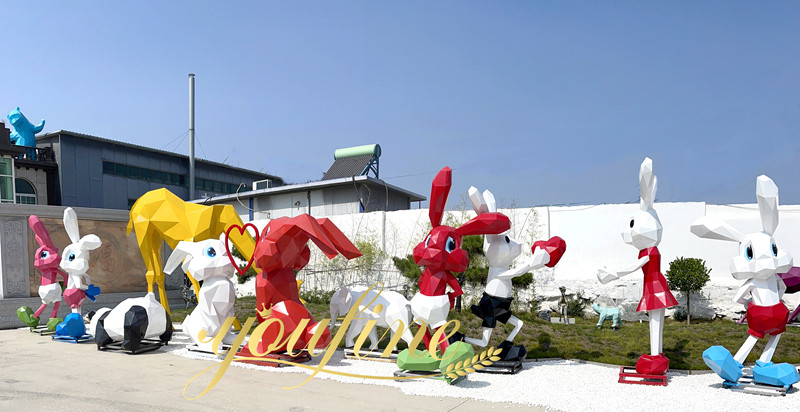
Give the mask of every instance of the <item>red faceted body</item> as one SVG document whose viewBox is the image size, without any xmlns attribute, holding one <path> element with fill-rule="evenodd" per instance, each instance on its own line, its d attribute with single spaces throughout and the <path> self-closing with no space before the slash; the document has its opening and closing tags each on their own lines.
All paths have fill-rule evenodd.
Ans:
<svg viewBox="0 0 800 412">
<path fill-rule="evenodd" d="M 412 312 L 417 320 L 425 321 L 428 326 L 424 338 L 426 345 L 430 342 L 432 335 L 430 327 L 436 327 L 444 322 L 447 309 L 444 305 L 449 301 L 449 308 L 453 307 L 457 297 L 464 293 L 453 274 L 465 271 L 469 263 L 469 255 L 461 248 L 463 236 L 473 235 L 499 234 L 511 229 L 508 217 L 499 213 L 483 213 L 457 228 L 446 226 L 441 223 L 452 180 L 452 170 L 446 166 L 434 178 L 432 185 L 429 214 L 432 229 L 421 243 L 414 248 L 413 257 L 417 264 L 424 267 L 418 283 L 420 287 L 419 295 L 436 298 L 446 295 L 448 299 L 412 299 Z M 442 341 L 439 345 L 443 353 L 446 349 L 447 341 Z M 447 286 L 452 288 L 453 292 L 447 293 Z M 422 308 L 415 305 L 428 305 Z"/>
<path fill-rule="evenodd" d="M 760 339 L 768 335 L 778 335 L 786 332 L 786 325 L 789 314 L 787 307 L 780 301 L 778 304 L 766 307 L 762 306 L 758 306 L 751 303 L 747 308 L 746 316 L 749 329 L 747 333 Z"/>
<path fill-rule="evenodd" d="M 642 268 L 645 277 L 644 282 L 643 294 L 636 311 L 646 311 L 670 307 L 679 305 L 677 301 L 672 294 L 668 286 L 666 279 L 660 270 L 661 263 L 661 257 L 660 253 L 656 247 L 652 247 L 640 251 L 639 258 L 649 255 L 649 260 Z"/>
<path fill-rule="evenodd" d="M 256 292 L 258 320 L 262 322 L 269 318 L 280 318 L 284 323 L 284 338 L 290 336 L 302 319 L 310 319 L 301 340 L 304 346 L 308 342 L 318 324 L 300 301 L 299 292 L 294 271 L 304 269 L 310 258 L 309 240 L 313 242 L 330 259 L 341 253 L 347 260 L 361 256 L 360 252 L 338 228 L 329 219 L 316 219 L 306 214 L 291 218 L 280 218 L 270 221 L 261 234 L 254 252 L 255 263 L 261 271 L 256 278 Z M 330 342 L 330 332 L 325 332 L 317 343 L 316 348 L 325 348 Z M 259 350 L 263 350 L 262 343 L 268 345 L 274 342 L 274 338 L 265 334 L 259 345 Z M 262 315 L 272 308 L 271 312 L 266 318 Z M 277 327 L 269 329 L 277 334 Z M 297 349 L 303 347 L 298 342 Z"/>
</svg>

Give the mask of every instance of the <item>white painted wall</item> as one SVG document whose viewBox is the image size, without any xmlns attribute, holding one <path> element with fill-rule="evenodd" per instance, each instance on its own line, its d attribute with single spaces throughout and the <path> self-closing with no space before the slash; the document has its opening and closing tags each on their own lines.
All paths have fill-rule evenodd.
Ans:
<svg viewBox="0 0 800 412">
<path fill-rule="evenodd" d="M 536 272 L 536 298 L 550 304 L 559 297 L 558 286 L 566 286 L 569 293 L 581 292 L 589 298 L 621 307 L 627 319 L 636 319 L 635 307 L 641 297 L 642 273 L 638 271 L 607 285 L 601 285 L 596 278 L 597 269 L 604 265 L 618 267 L 631 263 L 638 258 L 638 250 L 624 243 L 621 236 L 638 204 L 501 209 L 512 221 L 511 234 L 526 245 L 526 255 L 530 255 L 530 245 L 536 240 L 558 235 L 567 242 L 567 251 L 556 268 Z M 662 255 L 662 273 L 666 272 L 671 261 L 678 257 L 702 258 L 711 269 L 711 280 L 702 292 L 692 296 L 693 316 L 733 316 L 744 311 L 741 306 L 731 301 L 739 283 L 730 276 L 729 265 L 732 257 L 739 252 L 735 243 L 703 239 L 694 236 L 689 229 L 692 221 L 705 215 L 722 218 L 744 233 L 760 230 L 760 220 L 756 204 L 723 206 L 700 203 L 657 203 L 655 207 L 664 227 L 660 251 Z M 331 220 L 352 240 L 374 241 L 390 256 L 407 256 L 428 231 L 428 209 L 330 216 Z M 357 275 L 308 276 L 306 287 L 330 290 L 348 283 L 381 280 L 391 285 L 405 282 L 388 259 L 381 271 Z M 780 206 L 780 224 L 775 235 L 777 245 L 800 259 L 800 220 L 800 205 Z M 470 211 L 452 211 L 444 218 L 456 223 L 462 223 L 475 215 Z M 306 272 L 312 272 L 323 264 L 324 258 L 317 250 Z M 800 302 L 800 296 L 787 296 L 786 300 L 791 308 Z M 533 295 L 524 293 L 518 299 L 533 299 Z M 267 220 L 253 222 L 262 229 Z M 675 293 L 682 306 L 686 297 Z"/>
</svg>

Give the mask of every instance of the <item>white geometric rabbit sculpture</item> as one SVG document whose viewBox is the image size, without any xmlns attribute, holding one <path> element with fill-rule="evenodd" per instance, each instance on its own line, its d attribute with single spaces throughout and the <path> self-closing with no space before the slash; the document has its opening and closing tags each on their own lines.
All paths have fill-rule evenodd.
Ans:
<svg viewBox="0 0 800 412">
<path fill-rule="evenodd" d="M 87 273 L 89 266 L 89 251 L 101 247 L 101 240 L 96 235 L 90 234 L 80 238 L 80 234 L 77 215 L 72 208 L 66 208 L 64 212 L 63 221 L 66 231 L 72 243 L 64 248 L 60 265 L 61 269 L 68 274 L 68 282 L 64 295 L 64 299 L 74 313 L 80 314 L 82 304 L 87 295 L 94 301 L 94 296 L 98 294 L 100 290 L 90 290 L 90 279 Z"/>
<path fill-rule="evenodd" d="M 77 215 L 72 208 L 65 208 L 63 220 L 66 231 L 72 243 L 64 248 L 59 266 L 68 276 L 67 287 L 63 294 L 65 302 L 70 305 L 71 313 L 67 315 L 61 323 L 56 326 L 56 339 L 64 338 L 68 341 L 90 338 L 86 333 L 84 321 L 81 315 L 81 307 L 86 297 L 94 301 L 96 296 L 100 293 L 99 288 L 91 284 L 89 277 L 86 273 L 89 268 L 89 251 L 99 248 L 101 244 L 100 238 L 92 234 L 80 237 Z M 87 284 L 82 284 L 85 278 Z"/>
<path fill-rule="evenodd" d="M 505 350 L 505 346 L 511 347 L 514 339 L 523 325 L 522 321 L 513 315 L 510 309 L 512 299 L 512 279 L 523 275 L 534 269 L 542 268 L 550 262 L 550 255 L 542 248 L 535 248 L 533 255 L 524 264 L 512 269 L 508 269 L 514 260 L 522 253 L 522 245 L 506 234 L 485 235 L 483 249 L 489 265 L 487 284 L 479 304 L 471 307 L 472 312 L 482 320 L 482 339 L 467 338 L 463 339 L 468 343 L 483 347 L 487 346 L 493 330 L 496 326 L 497 322 L 508 323 L 515 327 L 501 345 Z M 471 186 L 468 192 L 473 208 L 477 214 L 497 212 L 496 202 L 492 193 L 488 189 L 481 194 L 477 188 Z"/>
<path fill-rule="evenodd" d="M 402 327 L 403 333 L 401 337 L 407 344 L 411 344 L 413 336 L 409 328 L 411 319 L 410 303 L 402 294 L 392 291 L 381 291 L 379 296 L 377 290 L 370 290 L 362 301 L 362 307 L 375 299 L 371 305 L 362 311 L 352 323 L 346 335 L 346 348 L 352 348 L 355 344 L 354 340 L 363 330 L 366 326 L 367 321 L 372 320 L 377 321 L 376 326 L 392 329 L 392 338 L 398 332 L 398 328 Z M 348 287 L 343 287 L 332 296 L 330 306 L 331 323 L 330 328 L 332 329 L 338 316 L 349 312 L 354 302 L 369 289 L 362 286 L 352 286 Z M 379 343 L 375 327 L 369 331 L 370 350 L 375 349 Z M 375 307 L 379 304 L 383 306 L 381 312 L 376 312 Z M 402 326 L 397 322 L 402 322 Z"/>
<path fill-rule="evenodd" d="M 640 252 L 637 261 L 622 268 L 610 268 L 605 266 L 598 271 L 597 277 L 603 285 L 642 268 L 644 275 L 643 294 L 636 311 L 649 311 L 650 343 L 650 355 L 643 354 L 636 363 L 636 371 L 641 374 L 661 375 L 669 369 L 669 361 L 663 353 L 663 327 L 666 308 L 679 304 L 671 293 L 664 275 L 660 272 L 661 256 L 657 248 L 662 236 L 662 226 L 656 212 L 653 208 L 657 186 L 657 179 L 653 172 L 652 160 L 646 157 L 640 167 L 639 182 L 641 199 L 640 209 L 635 212 L 622 235 L 624 242 L 636 247 Z"/>
<path fill-rule="evenodd" d="M 787 251 L 778 249 L 773 236 L 778 224 L 778 188 L 769 177 L 762 175 L 757 178 L 756 192 L 763 231 L 745 235 L 720 219 L 703 217 L 692 223 L 691 232 L 702 238 L 739 242 L 739 254 L 732 259 L 730 270 L 735 279 L 745 281 L 734 297 L 735 301 L 746 306 L 749 337 L 734 357 L 722 346 L 715 346 L 706 350 L 703 355 L 705 363 L 726 381 L 735 382 L 741 378 L 743 363 L 759 339 L 770 335 L 762 355 L 753 370 L 753 377 L 756 382 L 780 386 L 790 385 L 800 380 L 797 369 L 789 364 L 772 364 L 771 360 L 781 335 L 785 331 L 789 312 L 781 299 L 787 287 L 778 274 L 787 272 L 793 265 L 793 258 Z"/>
<path fill-rule="evenodd" d="M 226 251 L 223 234 L 222 239 L 211 239 L 198 242 L 180 241 L 165 264 L 164 273 L 170 273 L 182 263 L 182 270 L 197 281 L 203 281 L 198 298 L 197 307 L 182 322 L 184 332 L 193 340 L 200 350 L 210 352 L 220 348 L 213 348 L 212 342 L 203 343 L 197 335 L 201 330 L 206 332 L 206 340 L 210 340 L 217 336 L 227 318 L 234 317 L 235 289 L 231 279 L 234 274 L 234 269 Z M 229 330 L 221 342 L 225 344 L 232 344 L 236 336 Z"/>
</svg>

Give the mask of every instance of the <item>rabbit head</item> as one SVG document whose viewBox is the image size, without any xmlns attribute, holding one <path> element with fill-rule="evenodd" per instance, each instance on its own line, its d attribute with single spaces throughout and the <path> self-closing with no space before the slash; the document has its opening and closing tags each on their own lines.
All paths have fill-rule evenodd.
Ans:
<svg viewBox="0 0 800 412">
<path fill-rule="evenodd" d="M 194 279 L 198 282 L 204 280 L 215 277 L 231 278 L 234 275 L 234 269 L 226 250 L 224 240 L 218 239 L 209 239 L 203 241 L 195 242 L 181 241 L 175 248 L 165 264 L 164 273 L 171 273 L 181 264 L 182 269 Z"/>
<path fill-rule="evenodd" d="M 346 259 L 351 259 L 361 256 L 361 252 L 350 241 L 328 218 L 316 219 L 307 214 L 303 214 L 292 218 L 283 217 L 271 220 L 263 230 L 254 252 L 254 258 L 257 265 L 260 269 L 269 272 L 284 269 L 300 270 L 307 265 L 310 257 L 309 240 L 313 242 L 328 258 L 332 259 L 341 253 Z"/>
<path fill-rule="evenodd" d="M 494 212 L 481 213 L 458 228 L 454 228 L 441 224 L 445 206 L 452 182 L 452 170 L 448 167 L 444 167 L 433 179 L 429 212 L 430 221 L 433 228 L 421 243 L 414 248 L 413 255 L 416 264 L 424 266 L 433 271 L 463 272 L 469 264 L 469 257 L 467 252 L 461 248 L 462 236 L 473 235 L 497 235 L 506 231 L 510 228 L 510 222 L 507 216 Z"/>
<path fill-rule="evenodd" d="M 768 176 L 762 175 L 757 178 L 756 192 L 763 231 L 745 235 L 720 219 L 703 217 L 692 223 L 691 232 L 699 237 L 719 240 L 734 241 L 739 243 L 739 254 L 732 259 L 730 269 L 733 277 L 738 280 L 753 279 L 766 279 L 779 273 L 786 273 L 793 266 L 793 258 L 787 251 L 779 249 L 773 237 L 779 221 L 778 214 L 778 188 Z"/>
<path fill-rule="evenodd" d="M 99 248 L 101 245 L 101 241 L 98 236 L 91 234 L 80 238 L 77 215 L 72 208 L 66 208 L 64 212 L 63 222 L 67 233 L 72 243 L 63 249 L 60 266 L 64 271 L 73 274 L 85 274 L 89 267 L 89 251 Z"/>
<path fill-rule="evenodd" d="M 490 234 L 484 236 L 484 241 L 483 250 L 490 267 L 509 267 L 513 262 L 522 252 L 522 245 L 507 234 L 500 234 L 498 235 Z M 474 211 L 479 215 L 485 213 L 497 213 L 496 202 L 494 196 L 489 190 L 485 190 L 482 195 L 476 187 L 470 187 L 468 192 Z"/>
<path fill-rule="evenodd" d="M 640 250 L 656 246 L 660 243 L 663 228 L 656 212 L 653 208 L 657 186 L 657 179 L 653 172 L 652 160 L 646 157 L 641 165 L 639 176 L 640 192 L 641 196 L 640 203 L 640 209 L 635 212 L 631 218 L 629 223 L 629 227 L 624 230 L 622 234 L 624 242 L 630 244 Z"/>
<path fill-rule="evenodd" d="M 60 266 L 61 258 L 59 254 L 59 250 L 54 246 L 49 234 L 43 222 L 35 215 L 29 216 L 29 227 L 33 230 L 37 242 L 40 246 L 36 251 L 35 256 L 34 267 L 41 271 L 47 269 L 56 269 Z"/>
</svg>

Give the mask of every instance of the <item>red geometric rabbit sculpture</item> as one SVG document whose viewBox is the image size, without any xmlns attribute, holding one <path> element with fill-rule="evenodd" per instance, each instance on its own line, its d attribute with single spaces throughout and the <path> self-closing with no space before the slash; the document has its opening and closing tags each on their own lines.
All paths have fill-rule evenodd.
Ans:
<svg viewBox="0 0 800 412">
<path fill-rule="evenodd" d="M 482 213 L 458 228 L 453 228 L 441 224 L 447 199 L 451 186 L 452 169 L 445 167 L 433 179 L 429 212 L 430 221 L 433 228 L 423 241 L 414 248 L 413 257 L 417 264 L 425 267 L 418 282 L 420 290 L 411 300 L 411 309 L 416 320 L 423 320 L 428 325 L 424 337 L 425 345 L 429 345 L 434 330 L 446 323 L 449 311 L 454 305 L 455 299 L 463 293 L 454 273 L 464 272 L 469 264 L 469 257 L 467 252 L 461 248 L 462 236 L 500 234 L 510 229 L 510 221 L 505 215 L 498 213 Z M 446 339 L 438 343 L 443 354 L 448 345 Z M 445 293 L 448 285 L 452 288 L 453 292 Z"/>
<path fill-rule="evenodd" d="M 303 269 L 309 262 L 310 250 L 307 244 L 310 239 L 330 260 L 340 253 L 348 259 L 358 258 L 362 254 L 345 235 L 328 219 L 316 219 L 306 214 L 290 218 L 278 218 L 270 221 L 261 234 L 253 254 L 255 263 L 261 271 L 256 277 L 257 316 L 260 324 L 271 318 L 279 318 L 284 325 L 283 338 L 290 336 L 303 319 L 309 319 L 304 335 L 300 337 L 294 347 L 303 349 L 310 340 L 319 325 L 300 301 L 298 288 L 294 271 Z M 278 327 L 269 327 L 259 343 L 258 350 L 263 353 L 278 337 Z M 328 327 L 315 345 L 316 349 L 324 348 L 330 343 L 331 337 Z M 286 349 L 285 344 L 272 351 L 277 353 Z"/>
</svg>

